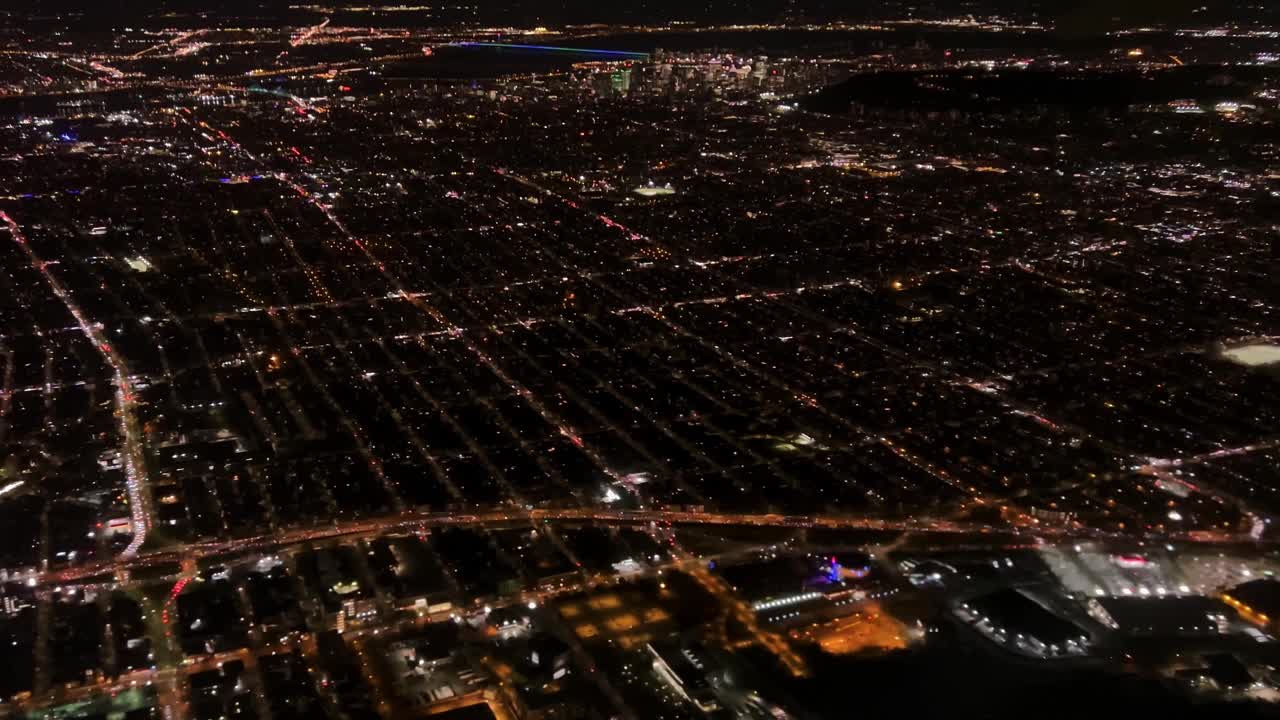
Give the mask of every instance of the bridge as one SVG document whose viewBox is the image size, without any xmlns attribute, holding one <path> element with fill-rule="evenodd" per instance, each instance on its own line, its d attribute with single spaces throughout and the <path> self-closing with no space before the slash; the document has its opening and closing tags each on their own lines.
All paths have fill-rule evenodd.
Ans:
<svg viewBox="0 0 1280 720">
<path fill-rule="evenodd" d="M 650 54 L 641 52 L 599 49 L 593 48 L 578 48 L 555 46 L 491 42 L 465 41 L 450 44 L 455 47 L 513 49 L 534 51 L 606 56 L 620 59 L 645 60 L 650 59 Z"/>
</svg>

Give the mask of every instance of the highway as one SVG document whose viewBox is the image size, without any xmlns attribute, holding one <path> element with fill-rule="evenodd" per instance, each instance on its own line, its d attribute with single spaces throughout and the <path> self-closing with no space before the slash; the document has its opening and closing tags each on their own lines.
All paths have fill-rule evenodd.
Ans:
<svg viewBox="0 0 1280 720">
<path fill-rule="evenodd" d="M 1107 540 L 1124 538 L 1092 528 L 1035 526 L 1024 528 L 997 526 L 922 516 L 890 519 L 872 516 L 842 515 L 790 516 L 770 513 L 752 514 L 665 509 L 625 510 L 598 508 L 531 509 L 506 506 L 462 512 L 407 511 L 391 515 L 294 529 L 242 538 L 190 543 L 177 547 L 146 550 L 117 560 L 94 563 L 39 574 L 37 583 L 44 586 L 69 584 L 116 571 L 127 571 L 156 565 L 243 553 L 277 551 L 294 544 L 378 535 L 382 533 L 455 527 L 479 528 L 551 523 L 586 522 L 625 525 L 658 524 L 805 528 L 906 533 L 914 535 L 937 535 L 957 538 L 998 533 L 1003 538 L 1024 538 L 1028 544 L 1036 544 L 1044 537 L 1056 541 L 1079 539 Z M 1149 536 L 1145 539 L 1167 542 L 1224 543 L 1239 541 L 1240 536 L 1224 534 L 1185 533 L 1174 535 Z"/>
</svg>

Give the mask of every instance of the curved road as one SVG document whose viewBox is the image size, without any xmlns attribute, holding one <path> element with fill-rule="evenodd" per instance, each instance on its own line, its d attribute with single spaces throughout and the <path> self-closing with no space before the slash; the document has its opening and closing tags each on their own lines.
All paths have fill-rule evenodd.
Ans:
<svg viewBox="0 0 1280 720">
<path fill-rule="evenodd" d="M 27 256 L 34 268 L 43 275 L 53 292 L 66 307 L 91 345 L 101 353 L 113 372 L 115 412 L 122 441 L 121 453 L 129 500 L 133 538 L 122 554 L 124 558 L 135 557 L 146 539 L 151 526 L 148 484 L 143 451 L 134 413 L 136 395 L 131 384 L 129 371 L 122 358 L 103 334 L 101 325 L 88 321 L 67 290 L 30 246 L 18 225 L 6 212 L 0 210 L 0 223 L 6 225 L 13 240 Z"/>
</svg>

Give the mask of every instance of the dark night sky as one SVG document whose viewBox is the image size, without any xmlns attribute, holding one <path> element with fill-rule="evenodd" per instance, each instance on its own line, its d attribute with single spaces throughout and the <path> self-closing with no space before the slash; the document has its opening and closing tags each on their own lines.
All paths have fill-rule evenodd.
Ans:
<svg viewBox="0 0 1280 720">
<path fill-rule="evenodd" d="M 1068 29 L 1089 32 L 1115 26 L 1180 21 L 1195 17 L 1196 8 L 1208 8 L 1198 15 L 1206 20 L 1251 4 L 1266 7 L 1267 1 L 1231 2 L 1208 0 L 735 0 L 634 0 L 612 3 L 595 0 L 450 0 L 446 3 L 424 0 L 412 4 L 475 4 L 478 9 L 474 18 L 485 23 L 509 22 L 513 24 L 541 21 L 553 23 L 620 22 L 652 22 L 670 19 L 720 22 L 776 20 L 792 1 L 803 15 L 817 19 L 895 17 L 936 15 L 957 12 L 985 13 L 989 11 L 1054 18 Z M 298 14 L 288 10 L 288 5 L 309 4 L 307 0 L 0 0 L 0 9 L 47 14 L 76 12 L 104 20 L 124 22 L 169 12 L 211 12 L 225 16 L 285 19 Z M 339 6 L 346 4 L 376 4 L 361 0 L 315 0 L 316 4 Z"/>
</svg>

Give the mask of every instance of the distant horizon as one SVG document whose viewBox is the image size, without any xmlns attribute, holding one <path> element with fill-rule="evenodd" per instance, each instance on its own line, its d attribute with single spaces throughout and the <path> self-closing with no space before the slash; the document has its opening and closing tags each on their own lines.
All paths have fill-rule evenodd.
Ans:
<svg viewBox="0 0 1280 720">
<path fill-rule="evenodd" d="M 973 14 L 981 16 L 993 14 L 1050 21 L 1074 32 L 1100 31 L 1150 22 L 1169 23 L 1200 18 L 1208 22 L 1237 13 L 1233 8 L 1200 6 L 1195 0 L 1140 0 L 1117 3 L 1100 0 L 997 0 L 979 7 L 973 0 L 935 0 L 921 3 L 897 0 L 851 4 L 842 0 L 711 0 L 693 4 L 679 0 L 655 0 L 642 4 L 612 4 L 583 0 L 508 0 L 463 2 L 438 8 L 424 2 L 344 0 L 307 2 L 303 0 L 105 0 L 0 0 L 0 10 L 39 17 L 71 12 L 94 18 L 115 17 L 122 22 L 170 13 L 279 18 L 313 12 L 306 7 L 331 8 L 340 13 L 347 7 L 428 7 L 432 18 L 421 18 L 413 11 L 378 12 L 380 26 L 401 18 L 416 25 L 433 21 L 456 22 L 468 16 L 482 23 L 509 21 L 520 24 L 662 23 L 678 20 L 700 22 L 751 22 L 774 21 L 789 17 L 820 21 L 900 18 L 937 18 Z M 1280 7 L 1252 9 L 1261 16 L 1280 16 Z M 353 21 L 373 13 L 351 13 Z"/>
</svg>

